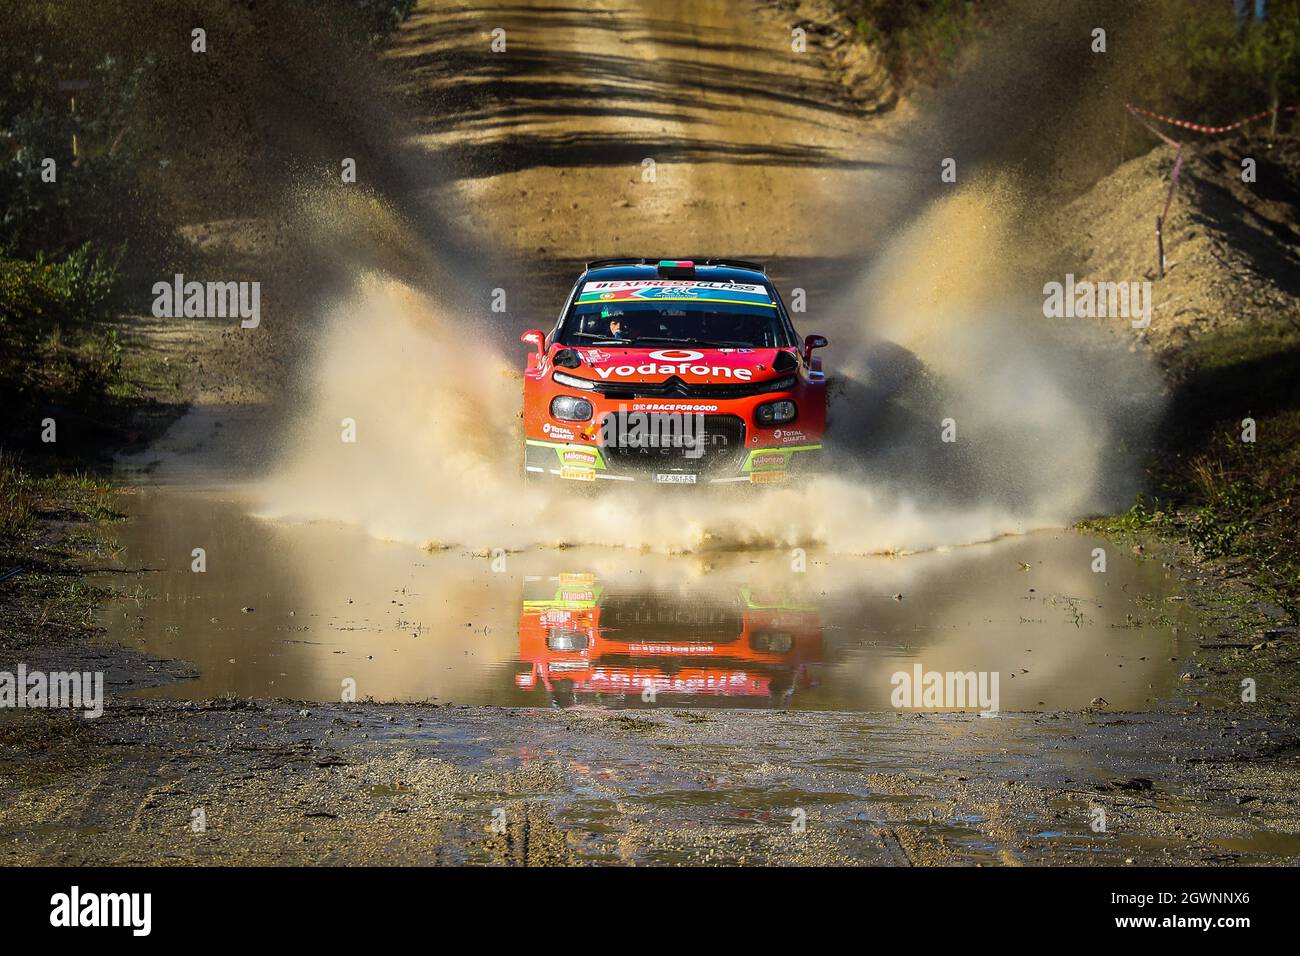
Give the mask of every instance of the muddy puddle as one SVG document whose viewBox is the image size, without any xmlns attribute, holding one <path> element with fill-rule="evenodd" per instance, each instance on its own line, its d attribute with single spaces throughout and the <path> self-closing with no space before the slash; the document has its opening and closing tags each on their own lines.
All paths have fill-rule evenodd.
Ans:
<svg viewBox="0 0 1300 956">
<path fill-rule="evenodd" d="M 113 566 L 145 572 L 99 574 L 96 581 L 118 593 L 102 612 L 111 639 L 161 657 L 188 660 L 200 670 L 199 678 L 142 693 L 178 698 L 236 695 L 330 701 L 344 699 L 528 706 L 711 706 L 866 711 L 892 711 L 897 675 L 958 672 L 997 675 L 998 710 L 1015 711 L 1080 709 L 1101 696 L 1112 710 L 1140 710 L 1174 691 L 1187 613 L 1163 567 L 1071 531 L 1039 532 L 986 544 L 902 557 L 851 557 L 810 551 L 667 555 L 583 548 L 491 555 L 426 551 L 333 523 L 283 524 L 251 517 L 236 495 L 158 488 L 129 496 Z M 917 710 L 987 709 L 978 701 L 918 699 L 911 704 Z M 1107 570 L 1093 572 L 1093 548 L 1107 548 Z M 194 570 L 199 547 L 206 570 Z"/>
</svg>

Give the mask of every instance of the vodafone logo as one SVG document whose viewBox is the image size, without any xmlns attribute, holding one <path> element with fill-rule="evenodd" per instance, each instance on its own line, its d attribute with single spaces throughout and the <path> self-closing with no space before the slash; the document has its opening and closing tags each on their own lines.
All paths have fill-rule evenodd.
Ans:
<svg viewBox="0 0 1300 956">
<path fill-rule="evenodd" d="M 628 364 L 615 366 L 605 365 L 592 367 L 601 379 L 609 380 L 612 375 L 621 378 L 641 375 L 644 382 L 648 376 L 692 375 L 725 378 L 734 378 L 741 381 L 750 381 L 753 373 L 751 369 L 715 365 L 693 364 L 704 358 L 704 352 L 680 349 L 667 349 L 648 352 L 648 361 L 638 365 Z"/>
<path fill-rule="evenodd" d="M 703 353 L 697 351 L 687 350 L 670 350 L 659 350 L 648 353 L 648 357 L 657 361 L 672 362 L 688 362 L 697 360 L 703 358 Z"/>
</svg>

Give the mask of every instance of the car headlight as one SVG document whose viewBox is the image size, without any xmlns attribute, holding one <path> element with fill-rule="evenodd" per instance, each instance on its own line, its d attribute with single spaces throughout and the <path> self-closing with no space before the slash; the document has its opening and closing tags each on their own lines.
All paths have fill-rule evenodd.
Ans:
<svg viewBox="0 0 1300 956">
<path fill-rule="evenodd" d="M 591 420 L 593 413 L 593 407 L 590 401 L 578 397 L 561 395 L 553 399 L 550 405 L 550 412 L 553 417 L 560 420 L 577 422 Z"/>
<path fill-rule="evenodd" d="M 794 639 L 790 633 L 781 631 L 758 631 L 751 636 L 751 645 L 756 651 L 775 654 L 788 654 L 794 646 Z"/>
<path fill-rule="evenodd" d="M 559 652 L 576 652 L 586 650 L 590 643 L 588 635 L 582 631 L 570 629 L 552 628 L 548 630 L 547 641 L 548 649 Z"/>
<path fill-rule="evenodd" d="M 586 390 L 592 390 L 597 386 L 595 382 L 562 373 L 557 371 L 553 375 L 553 380 L 560 384 L 575 388 Z"/>
<path fill-rule="evenodd" d="M 756 408 L 755 415 L 756 423 L 761 426 L 770 426 L 789 423 L 795 419 L 797 412 L 795 402 L 788 400 L 780 400 L 760 405 Z"/>
</svg>

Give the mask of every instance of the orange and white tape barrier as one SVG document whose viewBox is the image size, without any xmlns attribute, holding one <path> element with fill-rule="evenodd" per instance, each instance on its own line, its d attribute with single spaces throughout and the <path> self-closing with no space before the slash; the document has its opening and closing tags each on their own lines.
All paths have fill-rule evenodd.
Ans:
<svg viewBox="0 0 1300 956">
<path fill-rule="evenodd" d="M 1148 117 L 1171 125 L 1205 134 L 1221 134 L 1238 129 L 1249 123 L 1272 115 L 1273 110 L 1266 110 L 1224 126 L 1211 126 L 1200 124 L 1163 115 L 1126 103 L 1126 108 L 1134 114 Z M 1300 103 L 1279 108 L 1277 112 L 1294 112 L 1300 109 Z"/>
</svg>

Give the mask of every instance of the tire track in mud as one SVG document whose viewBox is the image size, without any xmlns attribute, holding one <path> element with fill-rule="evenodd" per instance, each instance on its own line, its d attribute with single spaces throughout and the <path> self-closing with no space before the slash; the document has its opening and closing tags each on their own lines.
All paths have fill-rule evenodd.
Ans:
<svg viewBox="0 0 1300 956">
<path fill-rule="evenodd" d="M 481 849 L 492 863 L 522 866 L 538 866 L 571 865 L 576 863 L 564 832 L 555 825 L 544 807 L 534 802 L 506 804 L 506 829 L 501 834 L 495 834 L 483 842 Z"/>
<path fill-rule="evenodd" d="M 433 166 L 447 169 L 464 204 L 461 222 L 491 248 L 504 243 L 520 257 L 571 260 L 613 255 L 715 254 L 814 258 L 854 253 L 862 246 L 861 234 L 832 227 L 841 196 L 862 194 L 876 180 L 881 146 L 861 107 L 849 102 L 819 56 L 792 52 L 789 23 L 750 2 L 707 3 L 600 0 L 587 12 L 529 1 L 482 12 L 422 3 L 404 27 L 390 55 L 409 77 L 402 87 L 419 112 L 417 141 Z M 505 51 L 490 53 L 492 30 L 504 30 Z"/>
</svg>

